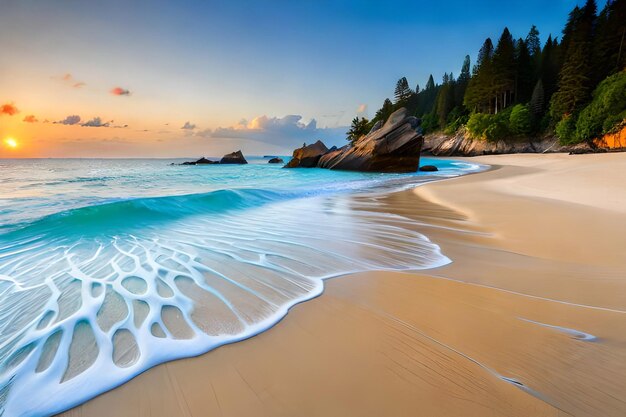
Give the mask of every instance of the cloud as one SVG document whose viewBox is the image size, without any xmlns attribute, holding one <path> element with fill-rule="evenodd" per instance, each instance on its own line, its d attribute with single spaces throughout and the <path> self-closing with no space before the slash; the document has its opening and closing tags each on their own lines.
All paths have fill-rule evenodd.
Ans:
<svg viewBox="0 0 626 417">
<path fill-rule="evenodd" d="M 309 143 L 319 139 L 324 140 L 330 147 L 334 144 L 343 144 L 346 136 L 347 127 L 327 128 L 318 128 L 316 119 L 312 119 L 307 123 L 302 122 L 302 116 L 298 115 L 287 115 L 281 118 L 277 117 L 260 116 L 249 121 L 243 120 L 231 127 L 223 128 L 218 128 L 210 133 L 210 137 L 219 138 L 247 139 L 282 146 L 298 146 L 305 142 Z"/>
<path fill-rule="evenodd" d="M 72 74 L 68 73 L 65 74 L 61 76 L 55 76 L 51 78 L 55 79 L 60 80 L 62 83 L 69 87 L 78 89 L 83 87 L 87 84 L 74 78 Z"/>
<path fill-rule="evenodd" d="M 192 130 L 196 129 L 197 126 L 196 125 L 191 123 L 188 121 L 181 127 L 181 129 L 186 130 Z"/>
<path fill-rule="evenodd" d="M 131 95 L 131 92 L 127 89 L 125 89 L 121 87 L 116 87 L 112 89 L 111 88 L 110 93 L 117 96 L 127 96 Z"/>
<path fill-rule="evenodd" d="M 82 118 L 78 115 L 69 115 L 64 119 L 53 123 L 59 124 L 70 125 L 74 125 L 79 123 L 81 119 Z"/>
<path fill-rule="evenodd" d="M 86 127 L 108 127 L 110 126 L 110 122 L 103 123 L 100 117 L 94 117 L 93 119 L 89 120 L 86 122 L 81 124 L 81 126 Z"/>
<path fill-rule="evenodd" d="M 16 106 L 12 103 L 7 103 L 0 106 L 0 115 L 7 115 L 12 116 L 18 113 L 19 113 L 19 111 Z"/>
<path fill-rule="evenodd" d="M 368 108 L 367 104 L 360 104 L 357 109 L 357 115 L 362 116 L 360 117 L 367 116 L 367 112 Z"/>
<path fill-rule="evenodd" d="M 38 119 L 33 115 L 28 115 L 24 117 L 23 122 L 30 123 L 34 123 L 38 122 Z"/>
</svg>

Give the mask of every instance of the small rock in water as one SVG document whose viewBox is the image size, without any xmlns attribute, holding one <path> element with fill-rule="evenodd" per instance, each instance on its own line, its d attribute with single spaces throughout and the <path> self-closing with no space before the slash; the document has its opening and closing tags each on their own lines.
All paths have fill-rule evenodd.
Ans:
<svg viewBox="0 0 626 417">
<path fill-rule="evenodd" d="M 419 168 L 419 171 L 426 172 L 434 172 L 438 171 L 438 168 L 436 166 L 432 165 L 424 165 Z"/>
<path fill-rule="evenodd" d="M 273 164 L 279 164 L 284 163 L 283 159 L 276 157 L 269 159 L 268 163 Z"/>
<path fill-rule="evenodd" d="M 223 156 L 219 163 L 222 164 L 247 164 L 247 161 L 240 150 L 237 151 Z"/>
</svg>

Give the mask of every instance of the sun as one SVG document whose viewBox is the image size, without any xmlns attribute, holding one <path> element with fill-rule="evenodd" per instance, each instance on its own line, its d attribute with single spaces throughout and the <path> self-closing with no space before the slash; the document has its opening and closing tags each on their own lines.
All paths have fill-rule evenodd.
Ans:
<svg viewBox="0 0 626 417">
<path fill-rule="evenodd" d="M 18 147 L 18 143 L 17 140 L 11 137 L 4 139 L 4 141 L 6 146 L 12 149 L 14 149 Z"/>
</svg>

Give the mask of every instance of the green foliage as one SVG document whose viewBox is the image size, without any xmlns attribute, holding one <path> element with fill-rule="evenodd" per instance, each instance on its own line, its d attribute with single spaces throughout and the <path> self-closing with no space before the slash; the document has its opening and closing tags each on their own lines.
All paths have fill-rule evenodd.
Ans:
<svg viewBox="0 0 626 417">
<path fill-rule="evenodd" d="M 555 130 L 556 134 L 560 141 L 560 143 L 565 145 L 575 143 L 575 117 L 571 115 L 565 115 L 557 124 Z"/>
<path fill-rule="evenodd" d="M 444 130 L 444 133 L 451 135 L 456 133 L 459 129 L 467 123 L 469 119 L 469 115 L 468 115 L 461 110 L 461 107 L 455 107 L 448 116 L 446 127 Z"/>
<path fill-rule="evenodd" d="M 435 131 L 439 128 L 439 123 L 437 115 L 434 113 L 430 113 L 423 116 L 421 126 L 423 130 L 424 133 L 429 133 Z"/>
<path fill-rule="evenodd" d="M 532 116 L 528 106 L 526 105 L 518 104 L 512 108 L 511 113 L 509 119 L 509 127 L 511 132 L 515 135 L 527 135 L 531 133 L 532 129 Z"/>
<path fill-rule="evenodd" d="M 384 102 L 382 107 L 377 111 L 374 118 L 372 119 L 371 123 L 372 127 L 377 121 L 387 122 L 386 121 L 396 108 L 388 97 Z"/>
<path fill-rule="evenodd" d="M 582 110 L 576 122 L 575 140 L 578 142 L 594 139 L 612 130 L 614 126 L 622 122 L 626 108 L 626 71 L 607 77 L 596 89 L 593 94 L 593 99 L 591 103 Z"/>
<path fill-rule="evenodd" d="M 369 120 L 364 117 L 355 117 L 352 122 L 350 129 L 347 133 L 347 140 L 353 145 L 359 138 L 368 133 L 370 128 L 369 124 Z"/>
<path fill-rule="evenodd" d="M 510 110 L 505 110 L 490 116 L 490 122 L 487 128 L 484 133 L 485 139 L 491 142 L 495 142 L 499 140 L 504 139 L 511 134 L 509 127 Z"/>
<path fill-rule="evenodd" d="M 466 56 L 457 79 L 445 72 L 442 85 L 436 84 L 431 74 L 423 90 L 418 87 L 412 92 L 405 77 L 397 81 L 395 92 L 395 105 L 387 100 L 371 123 L 386 119 L 392 111 L 406 106 L 408 113 L 424 119 L 423 127 L 427 131 L 438 129 L 454 134 L 463 123 L 468 123 L 468 130 L 472 136 L 483 139 L 496 140 L 512 135 L 525 135 L 554 128 L 564 117 L 568 119 L 559 125 L 560 137 L 565 142 L 586 140 L 599 132 L 605 132 L 623 121 L 623 111 L 615 101 L 603 107 L 596 103 L 593 108 L 585 109 L 592 99 L 597 100 L 592 93 L 603 79 L 626 68 L 626 0 L 609 0 L 598 15 L 596 0 L 585 0 L 584 6 L 572 8 L 563 31 L 562 41 L 549 35 L 542 49 L 538 29 L 532 25 L 526 37 L 516 40 L 505 27 L 495 47 L 491 39 L 485 39 L 470 75 L 470 58 Z"/>
<path fill-rule="evenodd" d="M 494 142 L 505 138 L 511 135 L 511 131 L 509 126 L 511 113 L 512 113 L 510 109 L 508 109 L 495 114 L 475 113 L 470 116 L 466 126 L 471 137 L 475 139 L 483 139 Z"/>
<path fill-rule="evenodd" d="M 491 115 L 484 113 L 472 113 L 469 118 L 466 126 L 469 133 L 472 138 L 477 139 L 484 139 L 485 137 L 484 133 L 490 124 L 491 120 Z"/>
</svg>

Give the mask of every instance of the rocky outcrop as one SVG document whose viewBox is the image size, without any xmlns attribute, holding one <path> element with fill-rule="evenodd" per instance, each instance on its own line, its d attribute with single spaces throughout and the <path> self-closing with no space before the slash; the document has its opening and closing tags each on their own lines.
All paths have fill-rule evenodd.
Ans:
<svg viewBox="0 0 626 417">
<path fill-rule="evenodd" d="M 383 125 L 379 124 L 375 125 L 367 135 L 361 137 L 354 143 L 327 153 L 320 158 L 318 166 L 323 168 L 345 170 L 383 172 L 415 172 L 418 168 L 421 148 L 423 143 L 423 136 L 417 132 L 420 122 L 417 118 L 407 115 L 406 109 L 402 108 L 393 113 Z"/>
<path fill-rule="evenodd" d="M 202 165 L 225 164 L 247 164 L 247 162 L 243 155 L 241 151 L 237 151 L 226 155 L 219 161 L 214 161 L 207 159 L 203 157 L 195 161 L 189 161 L 181 163 L 180 165 Z"/>
<path fill-rule="evenodd" d="M 274 157 L 275 158 L 271 158 L 268 162 L 270 164 L 280 164 L 284 163 L 284 162 L 282 158 Z"/>
<path fill-rule="evenodd" d="M 196 161 L 190 161 L 184 162 L 181 164 L 179 165 L 202 165 L 219 164 L 219 161 L 214 161 L 207 159 L 204 157 L 203 157 Z"/>
<path fill-rule="evenodd" d="M 496 142 L 472 139 L 463 128 L 453 136 L 440 133 L 427 135 L 424 142 L 423 151 L 424 154 L 436 156 L 472 156 L 502 154 L 525 153 L 577 152 L 575 153 L 593 152 L 593 149 L 586 143 L 576 145 L 564 146 L 560 145 L 558 139 L 554 137 L 534 138 L 522 140 L 518 139 L 501 140 Z"/>
<path fill-rule="evenodd" d="M 242 153 L 240 149 L 238 151 L 227 154 L 223 156 L 219 163 L 222 164 L 247 164 L 247 162 Z"/>
<path fill-rule="evenodd" d="M 284 166 L 287 168 L 309 168 L 316 167 L 322 155 L 328 152 L 328 149 L 323 142 L 319 140 L 313 144 L 299 148 L 294 151 L 292 159 Z"/>
</svg>

